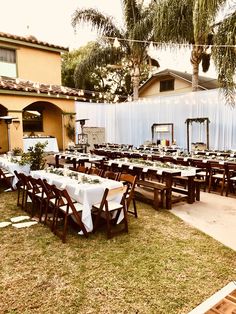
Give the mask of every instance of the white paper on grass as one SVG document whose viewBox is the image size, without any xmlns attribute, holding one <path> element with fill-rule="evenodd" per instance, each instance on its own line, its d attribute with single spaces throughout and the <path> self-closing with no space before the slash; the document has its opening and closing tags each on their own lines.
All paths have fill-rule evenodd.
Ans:
<svg viewBox="0 0 236 314">
<path fill-rule="evenodd" d="M 22 228 L 29 227 L 38 223 L 39 222 L 33 221 L 28 221 L 30 222 L 26 222 L 20 223 L 12 224 L 12 226 L 18 228 Z"/>
<path fill-rule="evenodd" d="M 8 226 L 11 225 L 11 222 L 0 222 L 0 228 L 3 228 Z"/>
<path fill-rule="evenodd" d="M 13 222 L 16 223 L 16 222 L 20 222 L 21 221 L 30 219 L 30 217 L 28 216 L 16 216 L 18 217 L 14 217 L 10 219 L 12 223 Z"/>
</svg>

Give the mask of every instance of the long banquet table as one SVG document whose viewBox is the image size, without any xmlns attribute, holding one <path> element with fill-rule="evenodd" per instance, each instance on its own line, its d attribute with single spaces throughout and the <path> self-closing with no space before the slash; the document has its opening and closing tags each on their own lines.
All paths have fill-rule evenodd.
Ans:
<svg viewBox="0 0 236 314">
<path fill-rule="evenodd" d="M 166 179 L 166 183 L 167 187 L 172 187 L 172 191 L 179 192 L 187 195 L 187 200 L 190 204 L 194 203 L 195 199 L 195 184 L 194 179 L 198 169 L 194 167 L 187 166 L 175 165 L 170 166 L 170 165 L 159 162 L 146 161 L 146 164 L 141 163 L 137 162 L 130 162 L 128 158 L 120 159 L 110 160 L 106 163 L 110 166 L 115 163 L 120 167 L 123 165 L 128 165 L 131 170 L 136 166 L 142 169 L 143 173 L 147 173 L 148 169 L 153 170 L 159 175 L 162 175 L 163 171 L 164 172 L 170 175 Z M 187 190 L 179 189 L 177 187 L 173 187 L 173 179 L 176 174 L 187 178 Z"/>
<path fill-rule="evenodd" d="M 17 177 L 16 177 L 14 172 L 15 170 L 19 173 L 25 173 L 26 175 L 29 174 L 30 170 L 30 165 L 20 165 L 20 164 L 16 162 L 12 162 L 10 158 L 8 157 L 0 157 L 0 166 L 7 170 L 12 174 L 14 175 L 12 182 L 12 186 L 14 190 L 16 188 L 16 184 L 18 181 Z"/>
<path fill-rule="evenodd" d="M 106 188 L 113 189 L 123 186 L 121 182 L 107 179 L 96 176 L 81 174 L 77 172 L 74 174 L 78 176 L 78 179 L 72 178 L 65 175 L 65 176 L 54 173 L 48 172 L 44 170 L 39 170 L 35 171 L 31 171 L 32 177 L 36 178 L 45 179 L 51 184 L 53 184 L 60 189 L 66 189 L 71 197 L 81 204 L 83 204 L 82 221 L 84 224 L 87 231 L 90 232 L 93 230 L 93 225 L 91 211 L 92 205 L 100 202 L 102 198 L 104 192 Z M 87 182 L 83 183 L 83 178 L 85 178 Z M 120 199 L 117 201 L 121 200 L 122 195 L 119 195 Z M 99 181 L 98 183 L 94 183 L 95 181 Z M 72 174 L 74 172 L 69 172 Z"/>
<path fill-rule="evenodd" d="M 101 161 L 105 158 L 104 157 L 96 155 L 94 155 L 83 153 L 69 153 L 65 152 L 63 153 L 58 153 L 54 155 L 55 159 L 55 163 L 56 167 L 58 167 L 60 162 L 59 161 L 60 159 L 64 159 L 73 163 L 73 167 L 76 168 L 76 165 L 79 164 L 83 164 L 86 162 L 95 163 L 93 162 Z"/>
</svg>

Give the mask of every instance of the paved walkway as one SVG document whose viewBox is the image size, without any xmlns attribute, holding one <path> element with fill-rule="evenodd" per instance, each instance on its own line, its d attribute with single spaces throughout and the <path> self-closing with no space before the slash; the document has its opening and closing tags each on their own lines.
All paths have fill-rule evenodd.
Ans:
<svg viewBox="0 0 236 314">
<path fill-rule="evenodd" d="M 184 203 L 182 202 L 174 204 L 171 212 L 186 222 L 214 238 L 220 242 L 236 251 L 236 198 L 220 196 L 220 195 L 212 193 L 207 193 L 201 192 L 201 201 L 193 204 Z"/>
</svg>

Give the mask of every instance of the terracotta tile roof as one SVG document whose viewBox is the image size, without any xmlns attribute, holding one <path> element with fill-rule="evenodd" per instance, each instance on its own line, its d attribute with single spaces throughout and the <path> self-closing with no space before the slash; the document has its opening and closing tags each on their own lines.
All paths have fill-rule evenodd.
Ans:
<svg viewBox="0 0 236 314">
<path fill-rule="evenodd" d="M 23 45 L 24 43 L 27 44 L 27 43 L 35 45 L 42 46 L 55 49 L 62 51 L 68 51 L 69 49 L 64 47 L 52 44 L 38 40 L 37 38 L 31 35 L 32 36 L 22 36 L 16 35 L 0 32 L 0 40 L 9 39 L 15 41 L 21 41 Z"/>
<path fill-rule="evenodd" d="M 85 100 L 84 97 L 84 91 L 63 86 L 60 85 L 48 84 L 41 83 L 29 81 L 17 78 L 16 79 L 7 77 L 1 77 L 0 75 L 0 93 L 4 90 L 5 92 L 9 91 L 21 92 L 25 94 L 25 93 L 30 94 L 30 93 L 35 94 L 35 93 L 40 94 L 44 94 L 41 96 L 50 97 L 54 97 L 65 98 L 65 96 L 69 97 L 72 96 L 81 100 Z"/>
</svg>

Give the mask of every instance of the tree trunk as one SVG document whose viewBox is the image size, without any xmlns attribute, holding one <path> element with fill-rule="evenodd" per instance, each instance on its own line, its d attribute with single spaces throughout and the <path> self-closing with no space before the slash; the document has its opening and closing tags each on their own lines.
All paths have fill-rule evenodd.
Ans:
<svg viewBox="0 0 236 314">
<path fill-rule="evenodd" d="M 198 90 L 199 76 L 199 65 L 201 61 L 203 48 L 198 46 L 195 46 L 194 44 L 191 54 L 191 61 L 193 70 L 192 77 L 192 91 L 196 91 Z"/>
<path fill-rule="evenodd" d="M 138 100 L 139 96 L 139 90 L 138 92 L 140 80 L 140 72 L 139 67 L 140 66 L 136 65 L 134 67 L 133 77 L 132 75 L 133 91 L 133 100 Z"/>
</svg>

